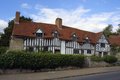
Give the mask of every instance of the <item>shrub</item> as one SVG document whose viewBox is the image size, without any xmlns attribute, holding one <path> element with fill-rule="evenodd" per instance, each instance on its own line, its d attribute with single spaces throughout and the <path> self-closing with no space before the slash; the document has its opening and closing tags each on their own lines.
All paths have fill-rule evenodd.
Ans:
<svg viewBox="0 0 120 80">
<path fill-rule="evenodd" d="M 104 58 L 102 58 L 98 56 L 91 56 L 90 59 L 91 57 L 91 61 L 99 62 L 104 60 L 102 59 Z"/>
<path fill-rule="evenodd" d="M 7 50 L 7 47 L 0 47 L 0 54 L 4 54 Z"/>
<path fill-rule="evenodd" d="M 9 69 L 7 68 L 14 69 L 14 68 L 21 69 L 27 69 L 38 70 L 46 68 L 50 69 L 54 69 L 60 67 L 70 67 L 68 66 L 77 67 L 82 67 L 84 63 L 84 56 L 78 55 L 69 55 L 53 54 L 47 54 L 41 53 L 43 54 L 37 53 L 27 53 L 24 51 L 10 51 L 6 54 L 4 54 L 0 56 L 0 68 L 3 69 Z"/>
<path fill-rule="evenodd" d="M 114 56 L 106 55 L 108 56 L 104 56 L 103 59 L 104 61 L 111 64 L 117 62 L 117 58 Z"/>
</svg>

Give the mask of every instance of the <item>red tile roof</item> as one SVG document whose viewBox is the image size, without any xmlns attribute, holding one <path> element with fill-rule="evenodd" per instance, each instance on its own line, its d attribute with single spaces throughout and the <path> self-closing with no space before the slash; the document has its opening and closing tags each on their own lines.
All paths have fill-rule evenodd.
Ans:
<svg viewBox="0 0 120 80">
<path fill-rule="evenodd" d="M 120 35 L 113 35 L 108 38 L 110 39 L 108 39 L 111 44 L 111 45 L 115 45 L 120 46 Z"/>
<path fill-rule="evenodd" d="M 95 33 L 81 30 L 65 26 L 62 26 L 62 29 L 59 29 L 56 25 L 43 23 L 29 22 L 20 22 L 19 24 L 15 24 L 14 26 L 12 35 L 15 36 L 22 36 L 20 37 L 25 36 L 30 37 L 34 37 L 36 36 L 35 33 L 38 29 L 44 30 L 42 31 L 45 33 L 44 38 L 53 38 L 52 36 L 52 32 L 56 30 L 58 31 L 60 35 L 59 38 L 65 40 L 71 40 L 72 33 L 76 33 L 76 34 L 78 37 L 78 42 L 83 42 L 86 37 L 88 37 L 90 39 L 91 43 L 96 43 L 102 34 L 101 32 L 99 33 Z"/>
</svg>

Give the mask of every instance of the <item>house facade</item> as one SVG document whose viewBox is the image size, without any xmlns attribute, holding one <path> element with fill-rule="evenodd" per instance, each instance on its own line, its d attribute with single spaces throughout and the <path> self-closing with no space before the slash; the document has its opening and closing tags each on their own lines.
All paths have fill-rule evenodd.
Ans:
<svg viewBox="0 0 120 80">
<path fill-rule="evenodd" d="M 20 12 L 16 12 L 16 14 L 13 31 L 11 37 L 10 46 L 10 50 L 19 50 L 36 51 L 36 52 L 43 51 L 50 51 L 53 53 L 70 54 L 81 54 L 90 56 L 93 55 L 103 56 L 106 55 L 110 55 L 110 44 L 109 42 L 102 32 L 97 33 L 85 31 L 77 29 L 62 25 L 62 20 L 61 18 L 57 18 L 55 21 L 55 24 L 40 23 L 32 22 L 19 22 Z"/>
</svg>

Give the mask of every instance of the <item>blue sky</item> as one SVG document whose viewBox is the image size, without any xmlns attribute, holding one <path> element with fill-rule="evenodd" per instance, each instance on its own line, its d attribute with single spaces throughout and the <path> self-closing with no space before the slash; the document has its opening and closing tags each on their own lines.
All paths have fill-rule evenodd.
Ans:
<svg viewBox="0 0 120 80">
<path fill-rule="evenodd" d="M 120 23 L 120 0 L 30 0 L 1 0 L 0 5 L 0 9 L 1 13 L 0 14 L 0 32 L 3 32 L 3 29 L 6 27 L 9 20 L 13 19 L 16 11 L 20 11 L 21 15 L 23 15 L 27 17 L 31 17 L 34 21 L 39 22 L 43 22 L 50 23 L 54 24 L 55 18 L 58 17 L 62 18 L 63 20 L 63 25 L 66 25 L 71 26 L 76 28 L 85 30 L 89 31 L 98 32 L 102 30 L 104 28 L 109 24 L 113 24 L 114 28 L 114 31 L 117 27 L 117 24 Z"/>
</svg>

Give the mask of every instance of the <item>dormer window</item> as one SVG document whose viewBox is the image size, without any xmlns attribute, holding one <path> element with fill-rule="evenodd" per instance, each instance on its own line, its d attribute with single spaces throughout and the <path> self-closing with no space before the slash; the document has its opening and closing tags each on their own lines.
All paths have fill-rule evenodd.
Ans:
<svg viewBox="0 0 120 80">
<path fill-rule="evenodd" d="M 72 35 L 72 40 L 75 41 L 77 41 L 77 37 L 75 33 Z"/>
<path fill-rule="evenodd" d="M 38 29 L 36 33 L 36 36 L 39 37 L 43 37 L 43 31 L 40 29 Z"/>
<path fill-rule="evenodd" d="M 85 43 L 89 43 L 90 42 L 88 37 L 86 37 L 84 41 Z"/>
<path fill-rule="evenodd" d="M 90 38 L 86 37 L 86 41 L 87 40 Z"/>
<path fill-rule="evenodd" d="M 54 37 L 57 38 L 58 38 L 59 34 L 58 31 L 54 31 L 53 34 Z"/>
</svg>

